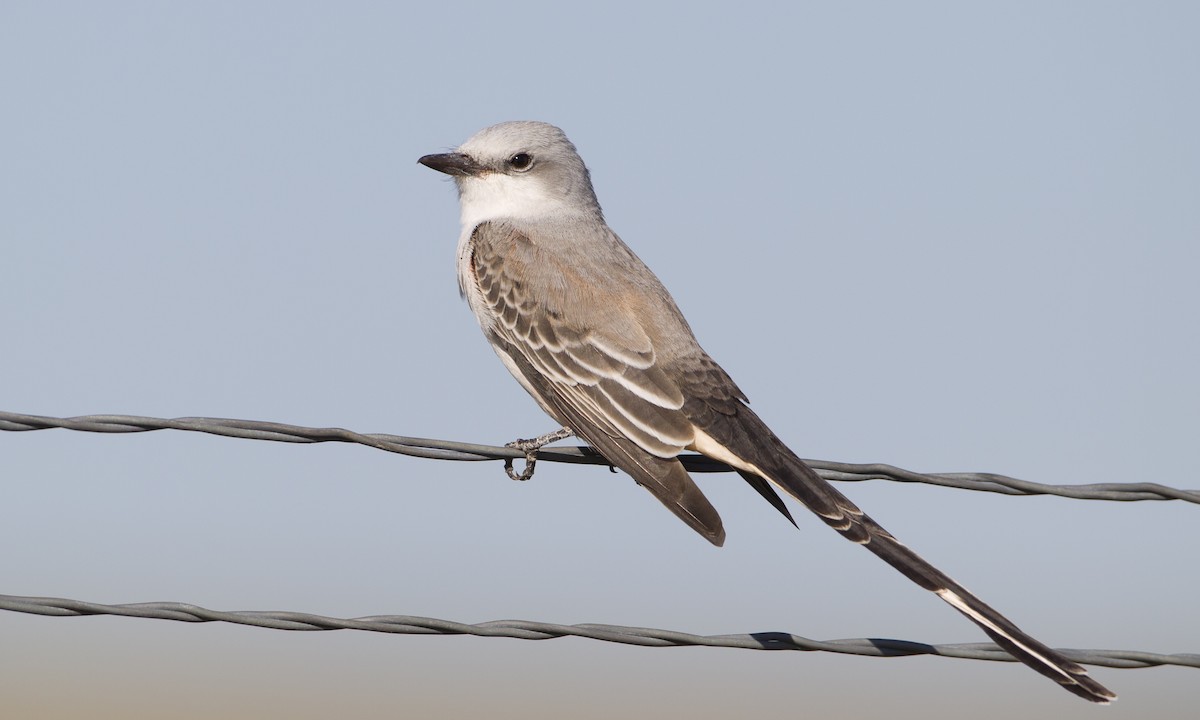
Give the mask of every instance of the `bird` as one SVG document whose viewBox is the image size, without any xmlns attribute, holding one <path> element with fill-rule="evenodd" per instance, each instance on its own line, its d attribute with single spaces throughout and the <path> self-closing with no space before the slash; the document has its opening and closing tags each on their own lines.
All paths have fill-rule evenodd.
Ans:
<svg viewBox="0 0 1200 720">
<path fill-rule="evenodd" d="M 1085 700 L 1105 705 L 1117 697 L 1077 664 L 1036 639 L 904 545 L 798 457 L 749 406 L 746 395 L 702 347 L 666 287 L 607 224 L 583 159 L 561 128 L 541 121 L 510 121 L 483 128 L 451 152 L 424 155 L 417 162 L 453 178 L 459 195 L 461 228 L 456 259 L 459 289 L 493 349 L 510 372 L 546 413 L 564 428 L 556 437 L 573 434 L 629 475 L 681 520 L 714 545 L 722 546 L 726 535 L 720 516 L 678 460 L 683 451 L 697 452 L 730 466 L 790 521 L 795 522 L 775 487 L 790 495 L 845 538 L 866 548 L 920 587 L 935 594 L 973 622 L 1013 657 Z"/>
</svg>

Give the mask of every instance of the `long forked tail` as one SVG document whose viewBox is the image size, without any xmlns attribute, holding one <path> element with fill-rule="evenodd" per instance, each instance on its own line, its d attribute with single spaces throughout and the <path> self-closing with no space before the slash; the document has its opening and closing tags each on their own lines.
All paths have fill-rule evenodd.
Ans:
<svg viewBox="0 0 1200 720">
<path fill-rule="evenodd" d="M 1084 668 L 1026 633 L 997 611 L 913 552 L 870 518 L 860 512 L 857 522 L 867 534 L 864 540 L 854 539 L 922 587 L 933 592 L 980 627 L 1001 647 L 1027 666 L 1062 685 L 1067 691 L 1094 703 L 1107 704 L 1117 696 L 1088 675 Z M 857 510 L 850 501 L 844 500 L 848 506 Z M 821 515 L 830 525 L 838 525 Z M 851 534 L 838 528 L 845 536 Z"/>
<path fill-rule="evenodd" d="M 696 448 L 731 465 L 740 471 L 753 473 L 767 479 L 794 497 L 849 540 L 862 545 L 921 587 L 934 593 L 980 627 L 1001 647 L 1022 663 L 1063 686 L 1068 691 L 1091 702 L 1106 704 L 1116 698 L 1115 694 L 1090 677 L 1084 668 L 1027 634 L 998 612 L 904 545 L 791 452 L 750 409 L 742 406 L 735 418 L 729 417 L 707 429 Z"/>
</svg>

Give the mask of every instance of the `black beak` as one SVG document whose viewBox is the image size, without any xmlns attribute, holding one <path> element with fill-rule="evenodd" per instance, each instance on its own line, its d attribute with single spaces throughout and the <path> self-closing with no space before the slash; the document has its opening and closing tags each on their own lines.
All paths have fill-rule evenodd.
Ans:
<svg viewBox="0 0 1200 720">
<path fill-rule="evenodd" d="M 418 159 L 419 163 L 437 171 L 454 176 L 476 176 L 483 172 L 484 168 L 466 155 L 461 153 L 429 154 Z"/>
</svg>

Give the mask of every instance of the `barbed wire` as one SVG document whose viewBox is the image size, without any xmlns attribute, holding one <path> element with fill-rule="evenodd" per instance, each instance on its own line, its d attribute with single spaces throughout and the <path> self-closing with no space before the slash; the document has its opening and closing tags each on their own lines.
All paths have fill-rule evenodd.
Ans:
<svg viewBox="0 0 1200 720">
<path fill-rule="evenodd" d="M 992 643 L 934 644 L 883 638 L 857 638 L 820 641 L 785 632 L 764 632 L 718 635 L 699 635 L 678 631 L 592 623 L 569 625 L 521 620 L 502 620 L 472 624 L 410 615 L 383 615 L 352 618 L 338 618 L 306 613 L 279 611 L 216 611 L 190 604 L 174 602 L 155 602 L 111 605 L 59 598 L 0 595 L 0 609 L 47 616 L 76 616 L 107 615 L 191 622 L 220 622 L 282 630 L 299 631 L 355 630 L 398 634 L 433 635 L 466 635 L 536 640 L 575 637 L 646 647 L 674 647 L 697 646 L 765 650 L 817 651 L 875 657 L 896 657 L 928 655 L 977 660 L 1017 662 L 1011 655 Z M 1061 654 L 1078 663 L 1124 669 L 1142 668 L 1167 665 L 1200 668 L 1200 654 L 1158 654 L 1139 651 L 1060 649 Z"/>
<path fill-rule="evenodd" d="M 294 443 L 345 442 L 420 458 L 471 462 L 521 459 L 526 453 L 516 449 L 482 444 L 375 433 L 361 433 L 339 428 L 318 428 L 271 422 L 203 417 L 187 417 L 171 419 L 124 415 L 94 415 L 60 418 L 0 411 L 0 430 L 19 432 L 56 428 L 99 433 L 135 433 L 171 429 L 239 438 Z M 1178 489 L 1156 483 L 1104 483 L 1077 485 L 1056 485 L 1033 482 L 993 473 L 920 473 L 881 463 L 859 464 L 820 460 L 804 460 L 823 477 L 830 481 L 859 482 L 871 480 L 918 483 L 1011 495 L 1050 495 L 1076 499 L 1119 501 L 1158 501 L 1175 500 L 1200 504 L 1200 491 Z M 537 453 L 538 461 L 608 465 L 604 457 L 587 447 L 542 448 Z M 731 472 L 727 465 L 701 455 L 687 454 L 679 456 L 686 469 L 692 472 Z"/>
</svg>

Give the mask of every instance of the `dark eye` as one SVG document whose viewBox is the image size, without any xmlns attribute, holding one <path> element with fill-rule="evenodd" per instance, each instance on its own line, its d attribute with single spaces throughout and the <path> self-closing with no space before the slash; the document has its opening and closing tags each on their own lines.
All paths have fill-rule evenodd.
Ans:
<svg viewBox="0 0 1200 720">
<path fill-rule="evenodd" d="M 533 158 L 527 153 L 522 152 L 516 154 L 509 159 L 509 165 L 516 170 L 521 171 L 529 169 L 533 163 Z"/>
</svg>

